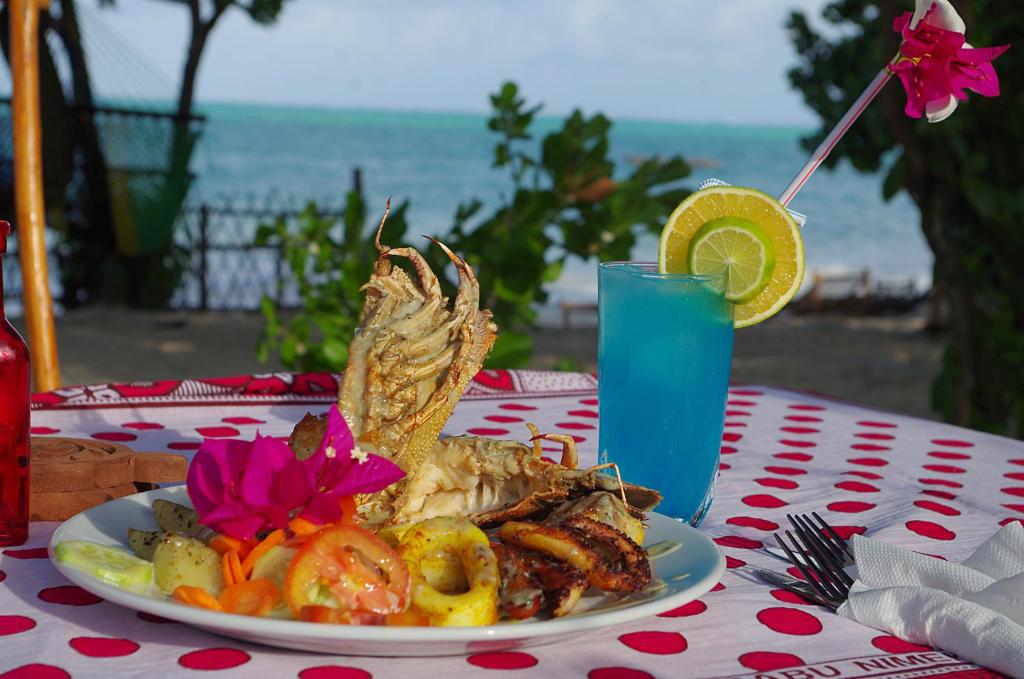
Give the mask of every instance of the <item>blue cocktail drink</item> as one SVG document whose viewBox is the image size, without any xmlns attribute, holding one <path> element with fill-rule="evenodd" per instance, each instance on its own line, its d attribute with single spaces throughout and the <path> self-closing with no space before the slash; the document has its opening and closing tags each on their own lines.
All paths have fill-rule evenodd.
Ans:
<svg viewBox="0 0 1024 679">
<path fill-rule="evenodd" d="M 611 262 L 599 266 L 599 360 L 600 462 L 616 462 L 625 480 L 660 490 L 665 498 L 658 511 L 698 525 L 711 502 L 717 472 L 733 343 L 732 305 L 724 299 L 722 276 L 659 274 L 655 263 Z"/>
</svg>

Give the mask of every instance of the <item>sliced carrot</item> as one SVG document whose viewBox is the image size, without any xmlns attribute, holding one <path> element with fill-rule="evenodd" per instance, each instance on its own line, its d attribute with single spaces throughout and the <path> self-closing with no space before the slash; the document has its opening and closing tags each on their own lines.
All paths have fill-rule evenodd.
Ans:
<svg viewBox="0 0 1024 679">
<path fill-rule="evenodd" d="M 272 532 L 265 538 L 256 545 L 251 550 L 241 563 L 241 569 L 246 579 L 252 574 L 253 568 L 257 560 L 266 554 L 274 547 L 284 542 L 285 538 L 285 534 L 284 530 L 279 529 Z"/>
<path fill-rule="evenodd" d="M 263 616 L 270 612 L 281 600 L 281 594 L 278 588 L 269 579 L 262 578 L 254 580 L 241 582 L 231 585 L 223 590 L 218 600 L 220 605 L 227 612 L 244 615 Z"/>
<path fill-rule="evenodd" d="M 289 522 L 289 528 L 296 536 L 307 537 L 319 531 L 323 526 L 314 523 L 306 519 L 300 517 L 296 517 Z"/>
<path fill-rule="evenodd" d="M 235 584 L 246 581 L 246 577 L 243 571 L 237 550 L 230 550 L 223 555 L 221 564 L 223 578 L 224 576 L 225 586 L 229 586 Z"/>
<path fill-rule="evenodd" d="M 366 611 L 357 610 L 353 611 L 338 609 L 320 605 L 306 605 L 300 609 L 297 616 L 301 621 L 331 624 L 360 625 L 368 626 L 373 625 L 386 625 L 387 616 Z"/>
<path fill-rule="evenodd" d="M 232 585 L 235 582 L 234 578 L 234 574 L 231 570 L 228 557 L 229 551 L 221 555 L 221 569 L 225 587 Z"/>
<path fill-rule="evenodd" d="M 217 598 L 202 588 L 183 585 L 179 585 L 174 591 L 172 596 L 175 600 L 186 604 L 217 611 L 222 611 L 223 608 Z"/>
<path fill-rule="evenodd" d="M 242 543 L 240 540 L 224 535 L 217 535 L 209 541 L 209 546 L 223 556 L 224 554 L 233 549 L 239 549 Z"/>
<path fill-rule="evenodd" d="M 234 584 L 240 583 L 246 581 L 247 578 L 241 566 L 241 560 L 237 551 L 232 551 L 228 553 L 228 558 L 229 566 L 232 572 Z"/>
<path fill-rule="evenodd" d="M 224 535 L 218 535 L 210 540 L 209 546 L 223 556 L 227 552 L 233 550 L 238 551 L 240 558 L 245 558 L 257 542 L 253 540 L 248 540 L 244 541 L 239 539 Z"/>
</svg>

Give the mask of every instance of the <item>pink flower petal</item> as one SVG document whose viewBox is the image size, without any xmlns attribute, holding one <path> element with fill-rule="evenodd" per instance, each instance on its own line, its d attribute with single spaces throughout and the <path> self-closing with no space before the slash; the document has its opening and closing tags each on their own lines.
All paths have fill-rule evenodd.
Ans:
<svg viewBox="0 0 1024 679">
<path fill-rule="evenodd" d="M 251 448 L 249 461 L 241 478 L 240 489 L 241 499 L 252 506 L 267 506 L 271 504 L 272 489 L 275 483 L 275 477 L 287 464 L 290 459 L 294 459 L 294 455 L 285 443 L 269 437 L 264 437 L 257 433 Z"/>
<path fill-rule="evenodd" d="M 327 417 L 327 431 L 316 452 L 304 461 L 299 461 L 287 445 L 276 439 L 257 434 L 252 442 L 224 439 L 206 440 L 194 456 L 188 475 L 188 491 L 202 524 L 235 538 L 249 539 L 262 529 L 285 527 L 290 516 L 298 509 L 302 516 L 318 523 L 327 523 L 337 520 L 341 513 L 339 502 L 343 497 L 382 490 L 405 475 L 399 467 L 383 457 L 371 454 L 361 461 L 352 458 L 354 443 L 352 434 L 337 406 L 332 406 Z"/>
<path fill-rule="evenodd" d="M 187 488 L 188 494 L 199 516 L 212 511 L 222 503 L 224 483 L 218 473 L 216 462 L 208 457 L 197 454 L 189 466 L 187 478 Z"/>
<path fill-rule="evenodd" d="M 404 472 L 399 467 L 389 460 L 377 455 L 369 454 L 365 463 L 357 463 L 350 466 L 344 478 L 339 479 L 329 488 L 329 492 L 341 496 L 355 495 L 376 492 L 384 489 L 405 476 Z"/>
<path fill-rule="evenodd" d="M 254 516 L 250 515 L 231 519 L 227 519 L 211 527 L 226 535 L 242 540 L 247 540 L 253 538 L 257 532 L 264 524 L 264 518 L 260 516 Z"/>
<path fill-rule="evenodd" d="M 298 516 L 319 525 L 327 524 L 335 521 L 341 516 L 341 510 L 336 497 L 326 494 L 317 494 L 312 497 L 310 501 L 302 510 Z"/>
<path fill-rule="evenodd" d="M 306 469 L 295 457 L 275 476 L 275 483 L 272 490 L 272 502 L 277 505 L 294 508 L 305 504 L 314 491 L 313 482 Z"/>
<path fill-rule="evenodd" d="M 914 13 L 910 22 L 911 28 L 917 28 L 922 20 L 928 24 L 940 28 L 959 33 L 963 33 L 967 30 L 965 23 L 948 0 L 916 0 Z"/>
</svg>

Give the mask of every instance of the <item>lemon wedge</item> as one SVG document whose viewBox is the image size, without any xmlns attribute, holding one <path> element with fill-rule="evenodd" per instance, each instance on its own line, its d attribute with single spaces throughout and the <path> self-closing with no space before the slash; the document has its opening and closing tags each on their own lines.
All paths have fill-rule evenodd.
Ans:
<svg viewBox="0 0 1024 679">
<path fill-rule="evenodd" d="M 783 308 L 799 290 L 805 272 L 805 255 L 799 228 L 792 215 L 774 198 L 754 189 L 732 186 L 712 186 L 691 194 L 673 211 L 662 232 L 659 244 L 659 271 L 666 273 L 727 274 L 726 298 L 734 303 L 734 321 L 737 328 L 749 326 L 767 319 Z"/>
</svg>

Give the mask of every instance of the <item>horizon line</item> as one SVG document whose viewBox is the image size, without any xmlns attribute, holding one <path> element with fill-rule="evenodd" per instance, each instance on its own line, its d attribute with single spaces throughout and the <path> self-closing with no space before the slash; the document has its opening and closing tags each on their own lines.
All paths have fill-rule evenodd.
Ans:
<svg viewBox="0 0 1024 679">
<path fill-rule="evenodd" d="M 288 103 L 283 102 L 226 100 L 202 100 L 195 103 L 196 112 L 201 112 L 202 106 L 251 106 L 282 109 L 300 109 L 320 111 L 349 111 L 369 113 L 391 113 L 487 117 L 490 111 L 483 109 L 457 109 L 410 107 L 398 107 L 363 105 L 348 105 L 306 102 Z M 587 115 L 603 115 L 613 122 L 635 122 L 665 124 L 681 124 L 741 128 L 779 129 L 809 131 L 813 129 L 813 123 L 786 122 L 720 121 L 629 115 L 614 116 L 600 110 L 588 111 L 582 106 L 576 106 L 572 110 L 563 112 L 542 110 L 537 119 L 562 119 L 578 108 Z"/>
<path fill-rule="evenodd" d="M 194 113 L 203 114 L 205 107 L 256 107 L 272 109 L 286 109 L 331 112 L 390 113 L 414 115 L 443 115 L 473 117 L 487 117 L 490 111 L 483 109 L 475 109 L 373 106 L 369 105 L 349 105 L 308 102 L 285 103 L 287 102 L 199 99 L 193 105 Z M 575 110 L 581 110 L 587 115 L 603 115 L 613 122 L 647 123 L 671 125 L 687 125 L 729 128 L 747 128 L 810 132 L 814 130 L 814 123 L 787 122 L 781 121 L 768 122 L 756 121 L 719 121 L 704 119 L 691 119 L 659 117 L 655 115 L 629 115 L 613 116 L 601 110 L 587 111 L 582 105 L 565 112 L 541 110 L 537 120 L 561 120 Z M 172 98 L 125 98 L 112 96 L 95 98 L 98 103 L 115 104 L 131 108 L 136 106 L 145 108 L 155 105 L 174 107 L 176 101 Z"/>
</svg>

